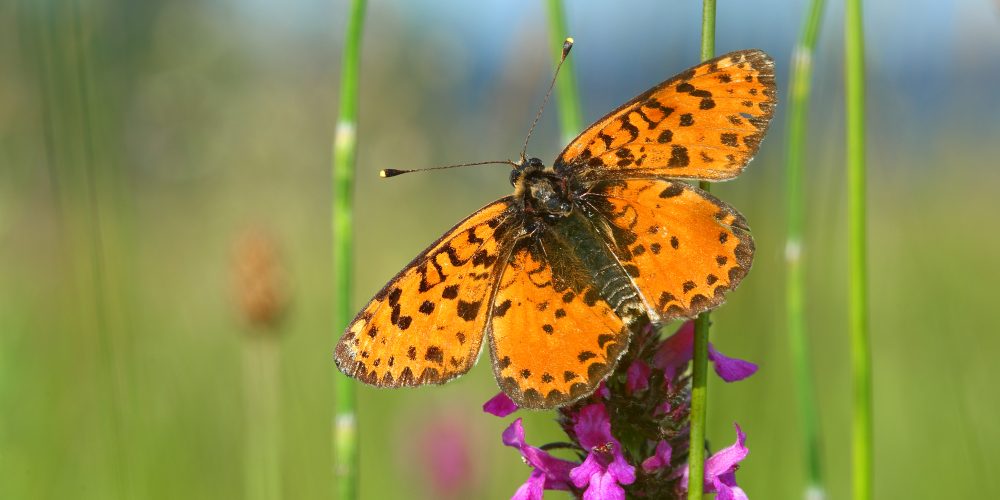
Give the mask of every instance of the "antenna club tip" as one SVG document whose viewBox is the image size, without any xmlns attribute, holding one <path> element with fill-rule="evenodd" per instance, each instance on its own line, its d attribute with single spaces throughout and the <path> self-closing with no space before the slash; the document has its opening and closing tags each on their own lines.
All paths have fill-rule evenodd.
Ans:
<svg viewBox="0 0 1000 500">
<path fill-rule="evenodd" d="M 388 178 L 403 174 L 409 172 L 409 170 L 389 169 L 384 169 L 379 172 L 379 177 L 384 178 Z"/>
<path fill-rule="evenodd" d="M 562 56 L 564 60 L 567 57 L 574 43 L 574 39 L 571 37 L 567 37 L 564 42 L 562 49 Z"/>
</svg>

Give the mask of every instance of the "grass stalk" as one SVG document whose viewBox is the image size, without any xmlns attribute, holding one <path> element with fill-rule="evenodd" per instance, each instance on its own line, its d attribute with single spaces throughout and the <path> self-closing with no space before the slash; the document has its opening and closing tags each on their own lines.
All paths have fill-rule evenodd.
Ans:
<svg viewBox="0 0 1000 500">
<path fill-rule="evenodd" d="M 272 332 L 247 336 L 243 341 L 244 347 L 243 373 L 246 407 L 246 426 L 245 497 L 249 500 L 275 500 L 281 498 L 280 399 L 280 348 L 277 335 Z"/>
<path fill-rule="evenodd" d="M 556 96 L 562 140 L 562 144 L 567 144 L 575 138 L 582 128 L 581 118 L 582 114 L 574 68 L 573 58 L 567 58 L 563 65 L 560 78 L 556 81 Z M 564 6 L 562 0 L 548 0 L 546 3 L 550 46 L 553 52 L 554 61 L 558 62 L 561 58 L 563 42 L 570 35 L 568 31 Z"/>
<path fill-rule="evenodd" d="M 786 271 L 786 325 L 794 375 L 807 470 L 806 498 L 825 498 L 825 490 L 822 474 L 820 428 L 813 375 L 811 370 L 809 341 L 806 331 L 805 308 L 805 272 L 803 267 L 805 210 L 803 161 L 805 146 L 813 58 L 825 4 L 825 0 L 812 0 L 798 42 L 794 48 L 789 91 L 788 138 L 786 156 L 786 242 L 785 249 Z"/>
<path fill-rule="evenodd" d="M 350 300 L 353 286 L 353 189 L 357 139 L 356 134 L 357 121 L 360 53 L 366 4 L 365 0 L 353 0 L 348 20 L 341 64 L 339 110 L 333 143 L 332 166 L 333 193 L 332 220 L 334 298 L 334 329 L 336 342 L 351 317 L 352 309 Z M 352 380 L 338 372 L 334 379 L 335 401 L 333 428 L 334 472 L 337 499 L 350 500 L 358 497 L 358 476 L 359 450 L 357 432 L 356 401 L 355 387 Z"/>
<path fill-rule="evenodd" d="M 870 500 L 873 495 L 873 433 L 871 359 L 868 317 L 866 210 L 865 142 L 865 75 L 864 42 L 861 0 L 847 0 L 845 7 L 845 81 L 846 151 L 848 187 L 849 269 L 849 321 L 853 384 L 852 445 L 852 488 L 854 500 Z"/>
<path fill-rule="evenodd" d="M 688 500 L 701 500 L 703 495 L 703 485 L 705 454 L 705 440 L 707 420 L 707 395 L 708 343 L 710 323 L 710 314 L 706 312 L 698 316 L 695 323 L 693 354 L 689 458 L 689 483 L 687 496 Z M 715 50 L 716 0 L 703 0 L 702 23 L 700 58 L 704 61 L 713 58 Z M 702 181 L 698 185 L 703 190 L 710 191 L 710 183 Z"/>
<path fill-rule="evenodd" d="M 90 251 L 91 287 L 93 294 L 96 331 L 101 357 L 105 360 L 104 374 L 105 386 L 110 392 L 111 433 L 114 438 L 113 457 L 116 493 L 123 498 L 132 497 L 132 454 L 128 444 L 127 413 L 129 409 L 128 387 L 121 333 L 113 327 L 112 290 L 108 266 L 114 264 L 110 259 L 111 250 L 106 240 L 109 221 L 103 217 L 100 182 L 111 180 L 101 178 L 101 170 L 110 171 L 107 159 L 102 155 L 100 104 L 94 102 L 93 81 L 91 62 L 91 45 L 84 32 L 90 31 L 79 1 L 69 4 L 72 31 L 70 44 L 73 52 L 76 87 L 73 91 L 79 104 L 78 140 L 82 146 L 81 169 L 85 184 Z"/>
<path fill-rule="evenodd" d="M 25 2 L 18 4 L 18 28 L 26 58 L 31 61 L 40 89 L 45 162 L 59 213 L 59 228 L 66 257 L 74 276 L 67 283 L 75 309 L 65 327 L 79 333 L 73 341 L 83 350 L 94 349 L 96 385 L 93 393 L 88 392 L 89 387 L 81 387 L 81 393 L 100 397 L 99 401 L 84 400 L 81 404 L 98 409 L 106 448 L 89 449 L 91 462 L 100 463 L 94 456 L 106 452 L 108 498 L 125 498 L 138 496 L 133 487 L 133 455 L 130 443 L 130 382 L 127 369 L 125 329 L 119 324 L 122 313 L 117 295 L 120 285 L 116 272 L 117 254 L 113 237 L 116 215 L 108 201 L 115 174 L 107 141 L 102 132 L 108 121 L 107 102 L 95 80 L 94 36 L 89 16 L 78 1 Z"/>
</svg>

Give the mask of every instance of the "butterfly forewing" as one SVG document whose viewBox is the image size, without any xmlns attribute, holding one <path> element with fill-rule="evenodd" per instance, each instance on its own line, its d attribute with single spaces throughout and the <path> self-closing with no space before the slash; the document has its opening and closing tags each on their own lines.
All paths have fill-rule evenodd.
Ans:
<svg viewBox="0 0 1000 500">
<path fill-rule="evenodd" d="M 581 200 L 591 211 L 595 226 L 602 229 L 612 251 L 623 264 L 631 264 L 638 270 L 632 281 L 663 321 L 682 317 L 692 317 L 724 302 L 724 293 L 736 287 L 749 270 L 753 255 L 754 245 L 744 218 L 731 207 L 707 193 L 683 182 L 658 179 L 633 179 L 601 181 Z"/>
<path fill-rule="evenodd" d="M 382 289 L 351 323 L 336 348 L 336 363 L 343 372 L 367 383 L 380 386 L 409 386 L 430 383 L 442 383 L 467 372 L 476 361 L 483 337 L 490 300 L 501 266 L 509 252 L 511 230 L 515 231 L 513 203 L 510 198 L 504 198 L 485 207 L 457 225 L 417 257 Z"/>
<path fill-rule="evenodd" d="M 641 94 L 594 124 L 568 145 L 555 163 L 556 170 L 570 170 L 608 177 L 657 176 L 688 179 L 723 180 L 737 176 L 754 155 L 773 115 L 775 102 L 775 88 L 772 59 L 760 50 L 745 50 L 727 54 L 696 66 Z"/>
</svg>

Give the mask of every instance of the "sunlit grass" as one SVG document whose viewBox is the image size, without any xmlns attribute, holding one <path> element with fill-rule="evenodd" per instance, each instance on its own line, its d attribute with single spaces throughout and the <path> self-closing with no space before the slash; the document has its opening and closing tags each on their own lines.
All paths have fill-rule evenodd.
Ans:
<svg viewBox="0 0 1000 500">
<path fill-rule="evenodd" d="M 813 60 L 825 4 L 824 0 L 812 0 L 798 41 L 793 51 L 791 75 L 788 94 L 788 122 L 785 181 L 786 189 L 786 233 L 785 250 L 786 272 L 786 322 L 802 431 L 803 455 L 806 461 L 807 485 L 807 496 L 825 498 L 822 463 L 819 419 L 806 317 L 806 280 L 803 258 L 805 254 L 804 233 L 806 218 L 806 207 L 804 179 L 804 168 L 806 156 L 806 133 L 811 80 L 813 76 Z"/>
<path fill-rule="evenodd" d="M 360 64 L 360 52 L 366 3 L 364 0 L 353 0 L 346 30 L 341 69 L 340 105 L 333 144 L 332 166 L 333 192 L 333 278 L 335 291 L 333 341 L 336 343 L 353 314 L 351 299 L 354 269 L 353 248 L 353 190 L 357 143 L 358 95 Z M 355 381 L 339 373 L 335 373 L 335 404 L 333 428 L 334 470 L 337 498 L 344 500 L 358 498 L 358 449 Z"/>
<path fill-rule="evenodd" d="M 861 0 L 847 0 L 845 12 L 845 52 L 846 148 L 848 188 L 849 316 L 853 387 L 852 456 L 852 491 L 854 500 L 869 500 L 873 494 L 873 440 L 871 346 L 869 330 L 867 251 L 866 177 L 865 156 L 865 71 L 864 40 Z"/>
</svg>

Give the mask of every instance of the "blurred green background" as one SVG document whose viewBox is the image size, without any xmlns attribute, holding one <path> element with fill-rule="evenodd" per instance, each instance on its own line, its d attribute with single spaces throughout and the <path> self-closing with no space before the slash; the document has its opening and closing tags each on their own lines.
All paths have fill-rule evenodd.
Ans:
<svg viewBox="0 0 1000 500">
<path fill-rule="evenodd" d="M 279 462 L 278 487 L 286 498 L 329 498 L 332 493 L 330 437 L 333 381 L 330 244 L 330 152 L 346 1 L 22 1 L 0 3 L 0 498 L 251 498 L 243 473 L 259 459 Z M 1000 236 L 991 225 L 1000 186 L 1000 56 L 1000 19 L 996 2 L 885 1 L 867 3 L 872 321 L 875 376 L 877 498 L 981 498 L 1000 462 L 998 375 Z M 423 167 L 516 156 L 551 74 L 544 8 L 539 2 L 381 1 L 369 5 L 362 61 L 356 224 L 358 307 L 417 252 L 463 216 L 510 190 L 504 168 L 482 167 L 378 181 L 378 169 Z M 721 351 L 760 363 L 759 374 L 734 386 L 711 381 L 708 435 L 715 448 L 731 442 L 734 420 L 748 432 L 751 452 L 738 477 L 752 498 L 799 498 L 803 471 L 783 313 L 783 106 L 755 161 L 741 178 L 714 191 L 747 215 L 758 241 L 754 271 L 714 318 L 713 340 Z M 505 498 L 529 473 L 514 450 L 500 446 L 500 433 L 510 420 L 484 415 L 479 406 L 497 391 L 486 359 L 467 376 L 446 386 L 409 390 L 360 389 L 362 498 Z M 840 6 L 836 1 L 827 11 L 816 61 L 807 176 L 809 316 L 831 499 L 848 496 L 849 412 Z M 585 119 L 592 121 L 639 92 L 698 61 L 700 2 L 573 2 L 567 8 Z M 719 2 L 718 52 L 758 46 L 776 57 L 780 98 L 805 2 Z M 552 104 L 535 135 L 528 154 L 551 160 L 562 147 Z M 527 413 L 528 439 L 535 445 L 560 438 L 550 413 Z M 278 434 L 262 437 L 253 431 L 261 421 L 277 424 Z M 265 297 L 246 299 L 248 287 Z"/>
</svg>

